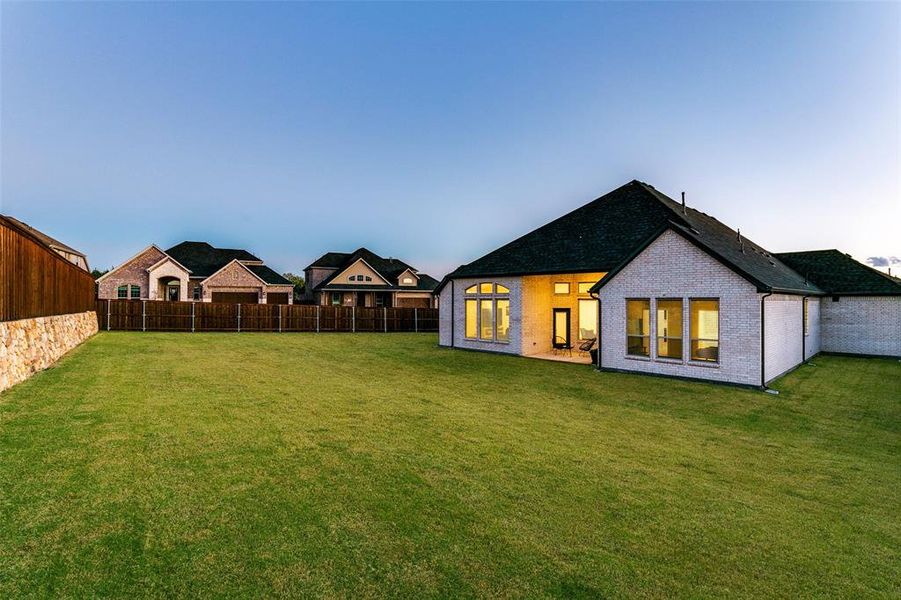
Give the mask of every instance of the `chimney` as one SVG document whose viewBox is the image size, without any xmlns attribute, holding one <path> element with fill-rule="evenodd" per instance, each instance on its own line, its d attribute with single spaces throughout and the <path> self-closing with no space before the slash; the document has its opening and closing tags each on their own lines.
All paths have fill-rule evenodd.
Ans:
<svg viewBox="0 0 901 600">
<path fill-rule="evenodd" d="M 682 206 L 682 211 L 683 215 L 686 214 L 686 213 L 685 191 L 681 192 Z"/>
</svg>

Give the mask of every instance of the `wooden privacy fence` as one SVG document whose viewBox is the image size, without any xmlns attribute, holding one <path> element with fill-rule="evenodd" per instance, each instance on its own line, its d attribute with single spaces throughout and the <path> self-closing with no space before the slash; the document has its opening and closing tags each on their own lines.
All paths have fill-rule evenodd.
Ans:
<svg viewBox="0 0 901 600">
<path fill-rule="evenodd" d="M 207 332 L 221 331 L 308 332 L 434 332 L 438 330 L 438 308 L 376 308 L 291 305 L 121 300 L 96 300 L 99 329 L 109 330 Z"/>
<path fill-rule="evenodd" d="M 93 277 L 87 272 L 71 263 L 41 242 L 33 234 L 0 215 L 0 321 L 6 321 L 85 312 L 95 309 L 95 286 Z"/>
</svg>

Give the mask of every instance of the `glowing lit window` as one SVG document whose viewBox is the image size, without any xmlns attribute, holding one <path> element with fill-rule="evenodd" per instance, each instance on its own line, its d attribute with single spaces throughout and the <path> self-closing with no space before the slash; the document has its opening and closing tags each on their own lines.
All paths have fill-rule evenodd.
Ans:
<svg viewBox="0 0 901 600">
<path fill-rule="evenodd" d="M 465 338 L 476 338 L 478 330 L 478 321 L 477 300 L 471 299 L 467 299 L 465 302 Z"/>
<path fill-rule="evenodd" d="M 634 299 L 632 300 L 627 300 L 626 313 L 627 311 L 626 329 L 627 339 L 627 354 L 635 356 L 650 356 L 650 301 L 647 299 Z"/>
<path fill-rule="evenodd" d="M 592 282 L 579 282 L 577 289 L 579 295 L 588 295 L 590 288 L 595 284 Z"/>
<path fill-rule="evenodd" d="M 413 284 L 413 279 L 410 277 L 404 277 L 402 281 L 403 284 L 409 284 L 407 285 Z"/>
<path fill-rule="evenodd" d="M 657 337 L 657 356 L 663 358 L 682 359 L 683 355 L 682 336 L 682 299 L 658 299 L 656 303 L 657 319 L 656 333 Z"/>
<path fill-rule="evenodd" d="M 479 337 L 481 340 L 492 341 L 494 338 L 494 321 L 493 317 L 494 313 L 494 301 L 490 299 L 480 299 L 479 316 L 480 325 L 479 330 Z"/>
<path fill-rule="evenodd" d="M 598 308 L 597 301 L 591 300 L 579 299 L 578 305 L 579 340 L 597 339 L 597 312 Z"/>
<path fill-rule="evenodd" d="M 509 341 L 509 316 L 510 303 L 509 299 L 498 299 L 496 302 L 496 319 L 497 323 L 496 330 L 496 337 L 497 341 L 505 342 Z"/>
<path fill-rule="evenodd" d="M 566 295 L 570 293 L 570 284 L 566 282 L 555 282 L 554 285 L 554 294 L 561 295 Z"/>
<path fill-rule="evenodd" d="M 718 362 L 719 320 L 719 304 L 717 299 L 691 299 L 690 304 L 690 328 L 691 348 L 690 352 L 692 360 L 710 362 Z"/>
<path fill-rule="evenodd" d="M 509 341 L 510 329 L 510 300 L 508 296 L 510 291 L 508 287 L 490 282 L 484 282 L 464 289 L 464 294 L 471 297 L 465 299 L 464 336 L 468 339 L 477 339 L 484 342 L 498 342 L 505 343 Z"/>
</svg>

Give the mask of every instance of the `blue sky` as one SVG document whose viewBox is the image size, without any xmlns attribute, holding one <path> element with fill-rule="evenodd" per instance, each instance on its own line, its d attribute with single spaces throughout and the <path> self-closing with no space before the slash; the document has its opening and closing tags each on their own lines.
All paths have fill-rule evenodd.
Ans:
<svg viewBox="0 0 901 600">
<path fill-rule="evenodd" d="M 387 256 L 398 256 L 436 277 L 636 177 L 675 197 L 684 189 L 690 202 L 773 251 L 837 247 L 858 257 L 901 256 L 901 7 L 898 3 L 408 4 L 31 4 L 3 2 L 0 68 L 0 208 L 88 253 L 92 266 L 109 267 L 154 241 L 165 248 L 186 238 L 251 249 L 279 271 L 296 271 L 327 250 L 351 251 L 362 245 Z"/>
</svg>

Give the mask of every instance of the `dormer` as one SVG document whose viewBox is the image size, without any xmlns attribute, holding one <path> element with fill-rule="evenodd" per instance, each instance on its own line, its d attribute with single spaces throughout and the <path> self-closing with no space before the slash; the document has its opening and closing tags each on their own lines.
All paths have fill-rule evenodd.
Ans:
<svg viewBox="0 0 901 600">
<path fill-rule="evenodd" d="M 418 285 L 419 279 L 415 272 L 411 269 L 406 269 L 398 278 L 398 285 L 402 287 L 414 287 Z"/>
</svg>

